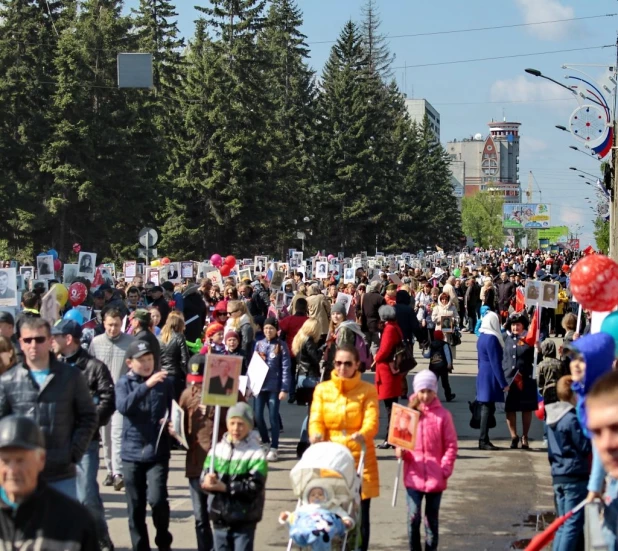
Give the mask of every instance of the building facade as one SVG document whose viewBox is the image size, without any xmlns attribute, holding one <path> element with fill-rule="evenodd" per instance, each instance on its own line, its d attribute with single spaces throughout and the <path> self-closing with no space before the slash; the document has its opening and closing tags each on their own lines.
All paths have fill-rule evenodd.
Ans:
<svg viewBox="0 0 618 551">
<path fill-rule="evenodd" d="M 471 138 L 460 141 L 455 140 L 447 142 L 446 150 L 451 160 L 451 171 L 453 175 L 463 186 L 465 196 L 472 196 L 480 191 L 488 191 L 504 198 L 505 203 L 519 203 L 521 198 L 521 190 L 519 176 L 519 132 L 520 122 L 497 122 L 491 121 L 488 125 L 490 130 L 487 136 L 477 134 Z"/>
<path fill-rule="evenodd" d="M 405 106 L 412 120 L 419 124 L 419 125 L 423 123 L 425 115 L 427 115 L 429 122 L 429 126 L 437 141 L 440 142 L 440 114 L 426 99 L 405 99 Z"/>
</svg>

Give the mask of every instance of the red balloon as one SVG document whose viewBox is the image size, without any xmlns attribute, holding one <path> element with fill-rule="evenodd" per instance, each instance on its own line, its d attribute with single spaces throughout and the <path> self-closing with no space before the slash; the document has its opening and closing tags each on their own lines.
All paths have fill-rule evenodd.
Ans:
<svg viewBox="0 0 618 551">
<path fill-rule="evenodd" d="M 227 264 L 223 264 L 219 270 L 222 276 L 225 277 L 229 276 L 229 275 L 231 271 L 231 267 Z"/>
<path fill-rule="evenodd" d="M 171 262 L 169 258 L 167 257 L 163 257 L 165 258 L 162 258 L 160 262 L 161 262 L 162 265 L 166 265 L 170 263 Z"/>
<path fill-rule="evenodd" d="M 86 285 L 80 282 L 73 282 L 69 287 L 69 301 L 74 307 L 79 305 L 83 303 L 88 295 L 88 291 Z"/>
<path fill-rule="evenodd" d="M 562 266 L 562 271 L 565 273 L 569 273 L 570 269 L 570 266 L 566 264 Z"/>
<path fill-rule="evenodd" d="M 55 272 L 60 271 L 60 270 L 62 267 L 62 263 L 59 259 L 55 259 L 53 263 L 54 269 Z"/>
<path fill-rule="evenodd" d="M 578 261 L 571 271 L 570 285 L 573 296 L 585 309 L 593 311 L 612 311 L 618 304 L 618 263 L 604 255 L 592 255 L 585 257 Z"/>
<path fill-rule="evenodd" d="M 225 258 L 224 264 L 229 266 L 231 270 L 236 264 L 236 260 L 234 256 L 230 255 Z"/>
</svg>

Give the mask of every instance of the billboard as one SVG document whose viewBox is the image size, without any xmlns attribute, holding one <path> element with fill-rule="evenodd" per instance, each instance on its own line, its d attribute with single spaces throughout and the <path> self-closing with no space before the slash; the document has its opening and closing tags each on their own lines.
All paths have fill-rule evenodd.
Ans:
<svg viewBox="0 0 618 551">
<path fill-rule="evenodd" d="M 513 229 L 546 229 L 551 226 L 550 209 L 550 205 L 543 203 L 531 204 L 511 203 L 503 205 L 503 227 Z"/>
<path fill-rule="evenodd" d="M 568 240 L 569 232 L 569 228 L 566 226 L 556 226 L 545 229 L 540 229 L 538 232 L 538 239 L 549 239 L 550 243 L 556 244 L 559 243 L 566 243 Z"/>
</svg>

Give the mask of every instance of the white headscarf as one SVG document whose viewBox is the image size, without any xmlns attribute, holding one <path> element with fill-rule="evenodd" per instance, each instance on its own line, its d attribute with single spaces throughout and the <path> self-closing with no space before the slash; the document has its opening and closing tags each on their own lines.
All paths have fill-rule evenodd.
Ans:
<svg viewBox="0 0 618 551">
<path fill-rule="evenodd" d="M 502 334 L 500 328 L 500 321 L 497 314 L 492 311 L 488 311 L 482 319 L 480 333 L 494 335 L 498 340 L 501 346 L 504 347 L 504 342 Z"/>
</svg>

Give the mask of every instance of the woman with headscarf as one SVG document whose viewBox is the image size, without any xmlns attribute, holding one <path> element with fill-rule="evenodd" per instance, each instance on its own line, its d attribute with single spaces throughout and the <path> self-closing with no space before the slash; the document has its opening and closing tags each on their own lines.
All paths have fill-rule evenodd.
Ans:
<svg viewBox="0 0 618 551">
<path fill-rule="evenodd" d="M 476 383 L 476 399 L 479 403 L 481 408 L 480 415 L 480 426 L 479 449 L 486 450 L 494 450 L 499 449 L 489 441 L 489 420 L 495 414 L 495 402 L 504 402 L 504 395 L 509 389 L 502 367 L 505 343 L 500 328 L 500 321 L 496 312 L 488 311 L 482 319 L 479 338 L 477 342 L 478 372 Z"/>
<path fill-rule="evenodd" d="M 387 443 L 388 428 L 393 404 L 397 402 L 402 393 L 402 384 L 405 376 L 401 374 L 392 374 L 389 364 L 394 361 L 394 355 L 397 348 L 403 341 L 403 334 L 397 322 L 395 307 L 383 304 L 379 309 L 380 320 L 384 323 L 380 345 L 375 357 L 376 370 L 375 383 L 379 400 L 383 400 L 386 410 L 387 418 L 386 436 L 384 442 L 377 447 L 381 449 L 386 449 L 394 447 Z"/>
<path fill-rule="evenodd" d="M 522 430 L 521 445 L 522 449 L 529 449 L 528 434 L 532 419 L 532 412 L 538 410 L 538 393 L 536 381 L 533 377 L 534 347 L 526 342 L 528 319 L 524 313 L 515 313 L 507 321 L 507 329 L 502 367 L 506 379 L 509 384 L 509 388 L 505 403 L 505 408 L 507 423 L 511 437 L 511 448 L 516 450 L 520 441 L 517 431 L 517 424 L 516 415 L 520 411 L 522 415 Z"/>
</svg>

